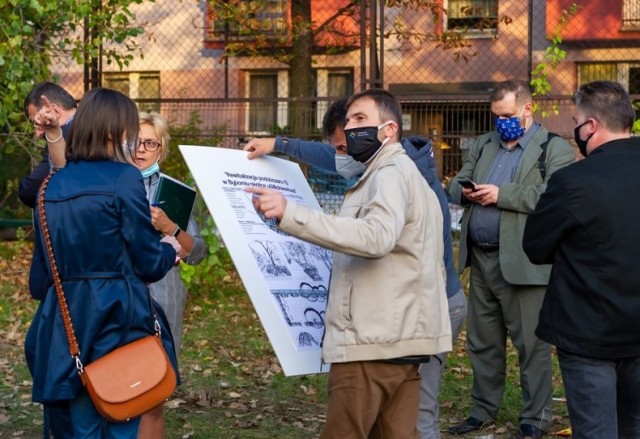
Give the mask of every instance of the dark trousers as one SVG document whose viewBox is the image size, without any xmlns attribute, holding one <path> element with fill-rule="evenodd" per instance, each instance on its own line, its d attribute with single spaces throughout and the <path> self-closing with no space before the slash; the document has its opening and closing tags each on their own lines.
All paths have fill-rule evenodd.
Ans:
<svg viewBox="0 0 640 439">
<path fill-rule="evenodd" d="M 43 404 L 44 428 L 44 438 L 48 439 L 52 438 L 57 439 L 74 439 L 73 427 L 71 423 L 71 419 L 67 402 L 61 402 L 54 404 Z"/>
<path fill-rule="evenodd" d="M 618 359 L 607 359 L 591 358 L 573 354 L 558 348 L 557 350 L 572 428 L 572 439 L 640 439 L 640 357 L 633 357 Z"/>
</svg>

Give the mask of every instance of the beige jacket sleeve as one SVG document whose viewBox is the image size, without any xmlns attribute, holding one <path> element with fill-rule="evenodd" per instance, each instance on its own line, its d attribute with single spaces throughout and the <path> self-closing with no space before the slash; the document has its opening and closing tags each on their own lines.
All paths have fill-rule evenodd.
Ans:
<svg viewBox="0 0 640 439">
<path fill-rule="evenodd" d="M 314 210 L 293 202 L 288 202 L 285 212 L 279 226 L 283 231 L 304 240 L 331 250 L 355 256 L 370 258 L 380 258 L 390 253 L 396 245 L 405 224 L 405 215 L 407 210 L 408 196 L 404 180 L 400 177 L 398 168 L 392 164 L 383 167 L 370 176 L 370 181 L 351 198 L 348 194 L 338 216 L 328 215 L 320 211 Z"/>
</svg>

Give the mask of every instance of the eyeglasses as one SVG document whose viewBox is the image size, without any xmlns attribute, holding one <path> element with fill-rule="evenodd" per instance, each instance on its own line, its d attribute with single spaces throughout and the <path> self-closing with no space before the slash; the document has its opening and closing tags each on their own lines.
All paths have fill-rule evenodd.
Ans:
<svg viewBox="0 0 640 439">
<path fill-rule="evenodd" d="M 149 151 L 150 152 L 156 151 L 161 145 L 161 143 L 155 140 L 151 139 L 144 139 L 140 138 L 139 140 L 138 138 L 138 146 L 143 145 L 145 150 Z"/>
</svg>

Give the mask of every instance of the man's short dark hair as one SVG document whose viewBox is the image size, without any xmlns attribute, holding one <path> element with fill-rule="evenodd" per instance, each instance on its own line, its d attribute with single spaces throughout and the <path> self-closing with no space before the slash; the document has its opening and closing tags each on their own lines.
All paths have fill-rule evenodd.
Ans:
<svg viewBox="0 0 640 439">
<path fill-rule="evenodd" d="M 374 88 L 363 91 L 352 96 L 347 101 L 346 105 L 347 111 L 354 101 L 367 97 L 371 98 L 375 103 L 379 113 L 380 117 L 383 121 L 394 121 L 398 127 L 397 132 L 397 138 L 402 139 L 402 113 L 400 103 L 394 95 L 383 89 Z"/>
<path fill-rule="evenodd" d="M 322 123 L 323 133 L 324 137 L 328 139 L 334 135 L 337 129 L 344 129 L 346 122 L 346 112 L 347 114 L 346 106 L 347 98 L 343 98 L 333 102 L 324 115 Z"/>
<path fill-rule="evenodd" d="M 592 117 L 596 119 L 612 132 L 629 132 L 635 120 L 635 112 L 629 95 L 622 85 L 616 82 L 608 81 L 596 81 L 582 85 L 573 97 L 573 101 L 577 108 L 588 118 Z"/>
<path fill-rule="evenodd" d="M 24 104 L 24 108 L 25 114 L 28 114 L 28 106 L 33 105 L 39 109 L 42 107 L 42 100 L 41 98 L 43 95 L 47 97 L 51 103 L 55 103 L 67 111 L 76 107 L 76 101 L 64 88 L 52 82 L 43 82 L 36 85 L 30 92 L 25 99 Z"/>
<path fill-rule="evenodd" d="M 509 93 L 514 93 L 517 104 L 523 104 L 527 101 L 533 100 L 532 99 L 531 85 L 527 82 L 522 80 L 512 79 L 498 83 L 494 88 L 490 96 L 490 102 L 497 102 L 502 100 Z"/>
</svg>

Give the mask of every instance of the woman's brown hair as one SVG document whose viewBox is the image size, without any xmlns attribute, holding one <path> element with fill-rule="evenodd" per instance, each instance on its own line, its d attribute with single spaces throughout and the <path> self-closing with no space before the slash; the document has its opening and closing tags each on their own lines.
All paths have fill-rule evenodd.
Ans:
<svg viewBox="0 0 640 439">
<path fill-rule="evenodd" d="M 106 160 L 114 160 L 126 162 L 128 157 L 137 146 L 139 126 L 138 110 L 134 102 L 128 97 L 117 91 L 104 88 L 95 88 L 84 94 L 79 104 L 70 133 L 68 152 L 71 160 L 85 160 L 89 161 Z M 109 140 L 113 146 L 113 152 L 108 149 Z"/>
</svg>

